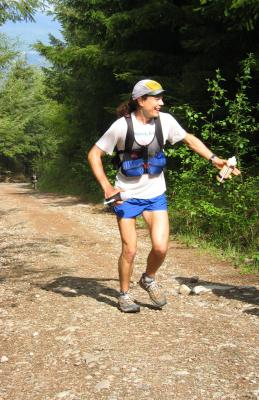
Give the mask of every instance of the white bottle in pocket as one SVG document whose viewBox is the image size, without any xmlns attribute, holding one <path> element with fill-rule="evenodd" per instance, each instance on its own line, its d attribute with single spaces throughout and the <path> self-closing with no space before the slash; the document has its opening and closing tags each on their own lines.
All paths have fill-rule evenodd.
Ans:
<svg viewBox="0 0 259 400">
<path fill-rule="evenodd" d="M 123 201 L 128 200 L 128 199 L 133 197 L 130 193 L 126 191 L 121 191 L 123 192 L 119 192 L 114 195 L 110 197 L 105 199 L 104 202 L 105 205 L 113 205 L 111 204 L 117 201 Z"/>
</svg>

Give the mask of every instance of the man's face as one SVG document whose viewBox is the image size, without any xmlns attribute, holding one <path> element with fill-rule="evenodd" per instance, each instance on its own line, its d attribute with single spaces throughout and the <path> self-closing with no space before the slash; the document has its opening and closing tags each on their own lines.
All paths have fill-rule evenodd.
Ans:
<svg viewBox="0 0 259 400">
<path fill-rule="evenodd" d="M 145 118 L 149 119 L 158 117 L 160 109 L 164 105 L 163 101 L 163 97 L 162 95 L 158 95 L 156 96 L 152 96 L 142 97 L 138 99 L 138 102 L 140 106 L 142 113 L 145 117 Z"/>
</svg>

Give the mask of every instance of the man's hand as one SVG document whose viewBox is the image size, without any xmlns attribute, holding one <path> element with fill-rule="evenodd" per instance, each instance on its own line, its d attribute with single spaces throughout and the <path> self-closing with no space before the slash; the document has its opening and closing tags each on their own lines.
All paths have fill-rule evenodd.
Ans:
<svg viewBox="0 0 259 400">
<path fill-rule="evenodd" d="M 213 158 L 212 165 L 219 169 L 220 170 L 226 165 L 227 167 L 228 160 L 222 159 L 218 157 L 214 157 L 216 158 Z M 232 171 L 232 174 L 236 176 L 240 175 L 241 173 L 241 172 L 238 168 L 234 167 Z"/>
<path fill-rule="evenodd" d="M 189 133 L 186 133 L 186 135 L 183 141 L 187 146 L 195 152 L 209 161 L 211 160 L 212 163 L 216 168 L 221 169 L 226 165 L 228 161 L 226 160 L 213 155 L 210 149 L 199 139 L 195 136 Z M 241 172 L 238 168 L 234 167 L 232 173 L 237 176 L 241 174 Z M 211 159 L 212 155 L 214 156 L 212 160 Z"/>
<path fill-rule="evenodd" d="M 111 187 L 107 189 L 104 191 L 104 195 L 105 199 L 107 199 L 121 192 L 121 190 L 117 188 L 115 188 L 111 186 Z M 112 203 L 111 206 L 116 206 L 123 203 L 123 201 L 116 201 Z"/>
<path fill-rule="evenodd" d="M 116 188 L 113 187 L 109 181 L 107 177 L 103 168 L 102 159 L 102 158 L 105 154 L 106 153 L 97 147 L 99 146 L 94 145 L 91 149 L 88 154 L 88 161 L 96 178 L 103 190 L 105 199 L 110 197 L 120 192 L 120 189 Z M 113 203 L 113 205 L 117 205 L 122 203 L 122 201 L 118 201 L 118 202 Z"/>
</svg>

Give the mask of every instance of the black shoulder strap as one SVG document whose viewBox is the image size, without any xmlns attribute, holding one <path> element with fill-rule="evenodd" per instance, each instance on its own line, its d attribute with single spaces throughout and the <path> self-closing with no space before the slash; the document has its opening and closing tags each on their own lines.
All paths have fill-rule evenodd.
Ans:
<svg viewBox="0 0 259 400">
<path fill-rule="evenodd" d="M 125 147 L 124 151 L 127 153 L 131 152 L 132 150 L 133 145 L 134 141 L 134 135 L 133 124 L 132 120 L 131 115 L 126 115 L 125 117 L 127 124 L 128 127 L 127 130 L 125 142 Z"/>
<path fill-rule="evenodd" d="M 158 116 L 155 120 L 155 133 L 158 143 L 160 147 L 160 150 L 162 150 L 164 146 L 164 141 L 162 129 L 160 117 Z"/>
<path fill-rule="evenodd" d="M 129 153 L 132 151 L 133 144 L 135 139 L 134 138 L 133 122 L 132 121 L 131 115 L 126 115 L 125 118 L 128 126 L 126 135 L 124 152 Z M 164 141 L 161 123 L 159 116 L 155 120 L 155 135 L 157 139 L 160 149 L 162 150 L 164 146 Z"/>
</svg>

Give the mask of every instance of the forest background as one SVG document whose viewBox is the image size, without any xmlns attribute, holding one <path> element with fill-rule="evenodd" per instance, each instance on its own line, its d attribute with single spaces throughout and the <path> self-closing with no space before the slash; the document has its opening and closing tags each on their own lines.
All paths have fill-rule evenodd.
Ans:
<svg viewBox="0 0 259 400">
<path fill-rule="evenodd" d="M 215 154 L 225 158 L 236 155 L 242 175 L 222 184 L 217 183 L 215 168 L 181 144 L 166 148 L 168 159 L 167 178 L 171 232 L 191 243 L 198 240 L 200 246 L 205 243 L 249 269 L 259 270 L 258 207 L 258 122 L 259 0 L 199 0 L 194 1 L 156 0 L 49 0 L 53 14 L 61 24 L 63 40 L 50 36 L 50 44 L 35 43 L 36 50 L 49 61 L 49 67 L 37 68 L 27 64 L 16 46 L 1 34 L 0 39 L 0 173 L 3 180 L 8 176 L 27 178 L 34 172 L 38 174 L 40 190 L 79 195 L 90 201 L 101 202 L 102 195 L 86 161 L 86 154 L 90 148 L 116 118 L 115 110 L 119 103 L 129 98 L 132 87 L 138 80 L 148 77 L 159 81 L 166 90 L 164 111 L 172 113 L 185 129 L 201 138 Z M 0 25 L 7 20 L 32 20 L 36 11 L 45 7 L 47 2 L 35 0 L 0 1 Z M 115 174 L 109 156 L 104 162 L 109 178 L 113 179 Z"/>
</svg>

